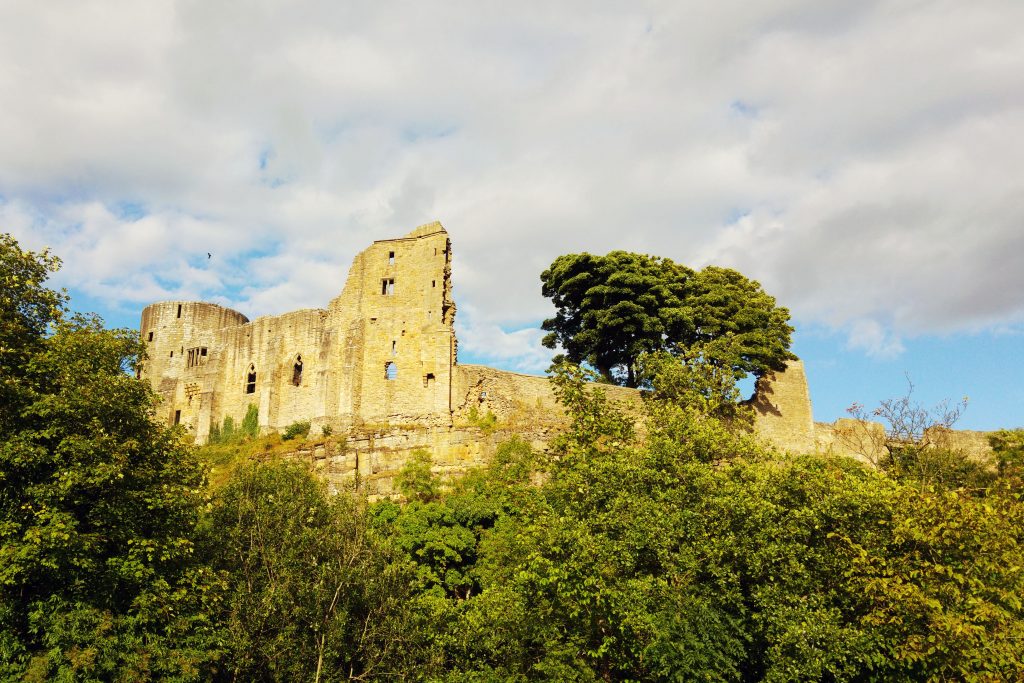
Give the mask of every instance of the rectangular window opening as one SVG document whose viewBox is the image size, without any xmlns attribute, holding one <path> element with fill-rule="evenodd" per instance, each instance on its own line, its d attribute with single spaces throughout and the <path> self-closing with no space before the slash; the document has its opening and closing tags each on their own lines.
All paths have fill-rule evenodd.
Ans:
<svg viewBox="0 0 1024 683">
<path fill-rule="evenodd" d="M 206 363 L 208 353 L 207 347 L 194 347 L 187 350 L 187 368 L 195 367 Z"/>
<path fill-rule="evenodd" d="M 180 410 L 176 410 L 174 414 L 174 419 L 173 424 L 176 425 L 180 424 L 181 411 Z"/>
<path fill-rule="evenodd" d="M 153 340 L 153 333 L 151 330 L 148 334 L 148 338 L 147 341 L 152 342 Z"/>
<path fill-rule="evenodd" d="M 433 385 L 435 378 L 434 373 L 427 373 L 424 377 L 423 383 L 425 387 L 429 388 Z"/>
<path fill-rule="evenodd" d="M 436 288 L 436 280 L 432 280 L 432 288 Z"/>
<path fill-rule="evenodd" d="M 174 356 L 174 352 L 172 351 L 174 350 L 170 351 L 170 356 L 168 357 L 173 358 Z"/>
<path fill-rule="evenodd" d="M 394 290 L 395 280 L 392 278 L 386 278 L 382 280 L 382 295 L 389 296 L 394 295 Z"/>
<path fill-rule="evenodd" d="M 393 356 L 397 355 L 397 343 L 394 339 L 392 342 L 391 349 L 391 355 Z"/>
<path fill-rule="evenodd" d="M 181 318 L 182 312 L 182 306 L 180 303 L 177 307 L 177 318 Z"/>
<path fill-rule="evenodd" d="M 394 250 L 389 252 L 388 263 L 390 265 L 394 265 L 395 261 L 395 254 Z"/>
</svg>

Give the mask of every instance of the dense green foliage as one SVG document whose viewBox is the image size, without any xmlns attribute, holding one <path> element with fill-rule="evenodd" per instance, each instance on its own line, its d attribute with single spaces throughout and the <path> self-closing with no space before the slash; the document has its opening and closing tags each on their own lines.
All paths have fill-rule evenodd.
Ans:
<svg viewBox="0 0 1024 683">
<path fill-rule="evenodd" d="M 195 553 L 195 528 L 205 497 L 204 475 L 195 458 L 181 446 L 175 433 L 151 420 L 154 398 L 147 386 L 130 375 L 143 351 L 134 331 L 104 329 L 96 318 L 66 315 L 62 295 L 44 289 L 42 272 L 57 265 L 45 256 L 21 251 L 14 241 L 4 238 L 0 255 L 4 272 L 2 300 L 21 302 L 0 311 L 4 333 L 4 381 L 15 383 L 5 393 L 0 431 L 0 676 L 14 680 L 195 679 L 218 657 L 219 645 L 209 607 L 215 600 L 216 576 Z"/>
<path fill-rule="evenodd" d="M 639 379 L 637 361 L 643 354 L 656 352 L 685 353 L 699 349 L 707 361 L 733 370 L 738 379 L 750 373 L 760 376 L 771 370 L 781 370 L 790 357 L 791 331 L 788 309 L 777 306 L 774 298 L 764 292 L 759 284 L 730 269 L 709 266 L 698 272 L 667 259 L 614 250 L 604 257 L 584 253 L 559 256 L 541 276 L 543 295 L 552 299 L 557 315 L 543 322 L 545 347 L 562 346 L 569 361 L 591 365 L 607 380 L 635 387 Z"/>
<path fill-rule="evenodd" d="M 154 395 L 131 374 L 142 350 L 133 333 L 103 330 L 97 320 L 64 314 L 61 295 L 42 290 L 47 257 L 27 253 L 4 241 L 4 273 L 36 273 L 25 298 L 41 306 L 3 308 L 4 353 L 19 364 L 3 370 L 8 384 L 0 445 L 0 680 L 340 681 L 347 680 L 499 681 L 987 681 L 1024 679 L 1024 506 L 1021 501 L 1022 431 L 1003 431 L 991 436 L 998 466 L 987 469 L 946 450 L 918 448 L 895 452 L 883 468 L 870 468 L 850 459 L 772 454 L 751 435 L 751 414 L 738 401 L 734 369 L 700 348 L 679 354 L 645 354 L 635 365 L 638 380 L 649 386 L 640 423 L 607 398 L 579 366 L 560 364 L 551 381 L 571 421 L 544 456 L 516 438 L 501 444 L 488 466 L 451 481 L 434 473 L 429 452 L 417 452 L 395 478 L 402 500 L 367 501 L 351 490 L 331 494 L 308 466 L 272 459 L 280 436 L 236 444 L 252 461 L 229 468 L 226 482 L 210 496 L 194 453 L 180 444 L 176 433 L 150 420 Z M 259 417 L 252 409 L 239 430 L 226 423 L 220 434 L 255 436 Z"/>
<path fill-rule="evenodd" d="M 208 554 L 217 570 L 228 578 L 222 621 L 230 650 L 220 677 L 224 680 L 269 681 L 327 681 L 387 677 L 409 668 L 402 629 L 414 621 L 410 614 L 411 566 L 395 559 L 393 551 L 367 533 L 367 518 L 363 504 L 351 495 L 330 496 L 323 485 L 302 464 L 272 463 L 242 467 L 216 496 L 209 519 Z"/>
</svg>

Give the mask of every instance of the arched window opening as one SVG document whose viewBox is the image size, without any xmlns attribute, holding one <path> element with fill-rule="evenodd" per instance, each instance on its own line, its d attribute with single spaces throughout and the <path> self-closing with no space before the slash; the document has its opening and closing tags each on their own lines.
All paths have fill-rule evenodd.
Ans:
<svg viewBox="0 0 1024 683">
<path fill-rule="evenodd" d="M 245 393 L 254 395 L 256 387 L 256 370 L 253 364 L 250 364 L 247 375 Z"/>
<path fill-rule="evenodd" d="M 387 362 L 385 365 L 385 380 L 395 380 L 397 376 L 397 365 L 393 362 Z"/>
<path fill-rule="evenodd" d="M 292 384 L 295 386 L 300 386 L 302 382 L 302 378 L 303 364 L 301 355 L 297 355 L 293 369 Z"/>
</svg>

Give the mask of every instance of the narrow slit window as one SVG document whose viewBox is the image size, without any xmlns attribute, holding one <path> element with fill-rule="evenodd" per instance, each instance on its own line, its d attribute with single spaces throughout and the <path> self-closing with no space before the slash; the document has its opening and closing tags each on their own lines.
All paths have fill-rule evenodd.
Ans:
<svg viewBox="0 0 1024 683">
<path fill-rule="evenodd" d="M 392 278 L 386 278 L 382 280 L 382 295 L 386 296 L 390 296 L 394 295 L 395 280 Z"/>
<path fill-rule="evenodd" d="M 169 357 L 172 358 L 174 357 L 174 352 L 172 351 L 174 350 L 170 351 Z"/>
<path fill-rule="evenodd" d="M 436 280 L 432 280 L 432 288 L 436 288 Z"/>
<path fill-rule="evenodd" d="M 256 370 L 253 364 L 251 364 L 248 369 L 245 388 L 245 394 L 254 394 L 256 386 Z"/>
<path fill-rule="evenodd" d="M 293 367 L 292 385 L 296 386 L 301 386 L 302 380 L 303 364 L 301 355 L 296 357 L 296 360 Z"/>
<path fill-rule="evenodd" d="M 397 355 L 397 342 L 393 339 L 391 346 L 391 355 L 393 356 Z"/>
<path fill-rule="evenodd" d="M 395 254 L 394 250 L 389 252 L 388 263 L 390 265 L 394 265 L 395 261 Z"/>
<path fill-rule="evenodd" d="M 424 377 L 423 383 L 425 387 L 429 388 L 433 385 L 435 378 L 434 373 L 427 373 Z"/>
<path fill-rule="evenodd" d="M 181 411 L 180 410 L 176 410 L 174 414 L 173 424 L 176 425 L 180 424 Z"/>
<path fill-rule="evenodd" d="M 182 306 L 180 303 L 177 307 L 177 318 L 181 318 L 182 314 Z"/>
<path fill-rule="evenodd" d="M 148 334 L 148 338 L 147 341 L 152 342 L 153 340 L 153 333 L 151 330 Z"/>
<path fill-rule="evenodd" d="M 391 380 L 395 380 L 397 377 L 397 365 L 393 362 L 387 362 L 385 365 L 385 379 L 390 381 Z"/>
</svg>

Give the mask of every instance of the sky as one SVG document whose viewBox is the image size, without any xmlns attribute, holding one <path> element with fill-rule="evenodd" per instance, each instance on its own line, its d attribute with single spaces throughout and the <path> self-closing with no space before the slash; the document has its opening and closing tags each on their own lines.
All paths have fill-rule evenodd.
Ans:
<svg viewBox="0 0 1024 683">
<path fill-rule="evenodd" d="M 622 249 L 663 256 L 696 268 L 709 264 L 732 267 L 757 280 L 793 314 L 795 352 L 805 361 L 816 420 L 833 421 L 855 400 L 868 406 L 906 393 L 909 379 L 922 405 L 970 397 L 960 428 L 1024 427 L 1024 39 L 1024 3 L 1017 0 L 558 2 L 338 2 L 334 0 L 63 1 L 0 0 L 0 231 L 13 233 L 26 248 L 50 247 L 65 263 L 53 282 L 70 290 L 73 308 L 98 312 L 111 325 L 135 327 L 145 304 L 171 299 L 215 301 L 253 317 L 324 305 L 341 290 L 352 257 L 373 240 L 403 235 L 418 225 L 440 219 L 452 237 L 460 360 L 542 374 L 552 353 L 540 345 L 539 323 L 554 311 L 540 292 L 539 274 L 561 253 Z"/>
</svg>

